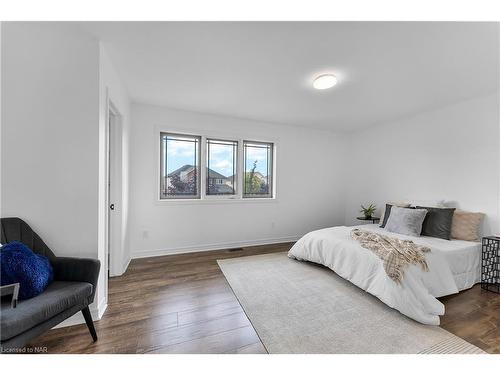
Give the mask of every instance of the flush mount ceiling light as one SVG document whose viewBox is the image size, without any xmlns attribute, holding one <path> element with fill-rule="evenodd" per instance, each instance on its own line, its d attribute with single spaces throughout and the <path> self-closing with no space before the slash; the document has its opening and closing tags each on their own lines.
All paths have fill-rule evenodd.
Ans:
<svg viewBox="0 0 500 375">
<path fill-rule="evenodd" d="M 313 87 L 316 89 L 321 90 L 328 89 L 336 85 L 337 83 L 337 79 L 335 75 L 331 74 L 323 74 L 316 77 L 313 81 Z"/>
</svg>

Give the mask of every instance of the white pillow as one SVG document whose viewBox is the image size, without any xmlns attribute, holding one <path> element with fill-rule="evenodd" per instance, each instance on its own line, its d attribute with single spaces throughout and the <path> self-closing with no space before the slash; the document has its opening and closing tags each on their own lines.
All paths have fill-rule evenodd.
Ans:
<svg viewBox="0 0 500 375">
<path fill-rule="evenodd" d="M 414 207 L 419 206 L 426 207 L 433 207 L 442 208 L 446 207 L 445 204 L 445 200 L 412 200 L 410 199 L 405 201 L 411 205 L 409 206 Z"/>
</svg>

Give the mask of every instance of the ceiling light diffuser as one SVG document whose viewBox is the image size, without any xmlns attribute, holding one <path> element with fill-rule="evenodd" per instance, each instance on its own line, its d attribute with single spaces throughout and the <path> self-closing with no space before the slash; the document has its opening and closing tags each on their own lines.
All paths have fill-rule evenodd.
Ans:
<svg viewBox="0 0 500 375">
<path fill-rule="evenodd" d="M 313 83 L 313 87 L 316 89 L 321 90 L 328 89 L 336 85 L 337 83 L 337 79 L 335 75 L 331 74 L 322 74 L 314 79 Z"/>
</svg>

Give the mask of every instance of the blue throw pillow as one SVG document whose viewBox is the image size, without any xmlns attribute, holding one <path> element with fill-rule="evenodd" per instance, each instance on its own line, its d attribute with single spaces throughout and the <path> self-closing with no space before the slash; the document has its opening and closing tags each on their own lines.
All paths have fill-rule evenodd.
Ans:
<svg viewBox="0 0 500 375">
<path fill-rule="evenodd" d="M 19 295 L 19 299 L 28 299 L 36 296 L 44 291 L 53 279 L 53 269 L 47 257 L 35 253 L 21 242 L 14 241 L 4 245 L 0 249 L 0 260 L 1 268 L 0 277 L 2 286 L 14 283 L 20 283 Z"/>
</svg>

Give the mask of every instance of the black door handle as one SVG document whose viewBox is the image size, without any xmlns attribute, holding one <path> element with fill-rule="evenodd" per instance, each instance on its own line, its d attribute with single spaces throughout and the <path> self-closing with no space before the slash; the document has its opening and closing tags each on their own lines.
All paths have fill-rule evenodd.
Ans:
<svg viewBox="0 0 500 375">
<path fill-rule="evenodd" d="M 112 210 L 114 210 L 115 206 L 116 205 L 112 204 L 108 207 Z"/>
</svg>

